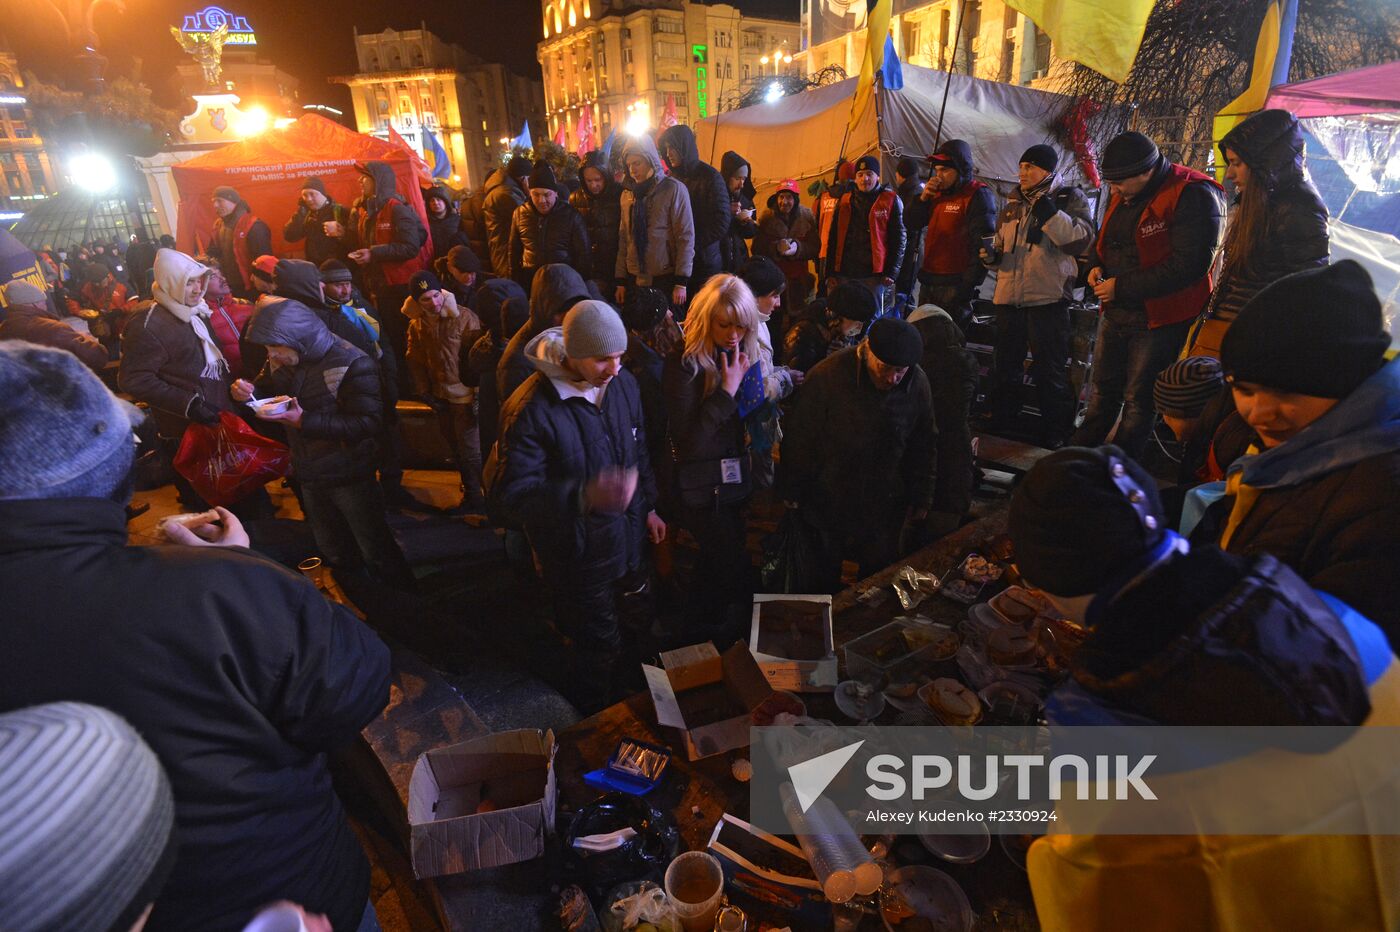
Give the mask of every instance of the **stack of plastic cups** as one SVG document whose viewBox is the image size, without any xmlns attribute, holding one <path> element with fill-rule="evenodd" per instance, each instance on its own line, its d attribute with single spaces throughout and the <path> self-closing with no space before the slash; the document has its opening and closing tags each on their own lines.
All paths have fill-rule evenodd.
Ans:
<svg viewBox="0 0 1400 932">
<path fill-rule="evenodd" d="M 825 896 L 831 903 L 845 903 L 857 895 L 869 895 L 875 893 L 883 880 L 883 872 L 839 810 L 826 797 L 819 797 L 804 813 L 790 784 L 784 784 L 780 789 L 786 817 L 823 890 Z"/>
</svg>

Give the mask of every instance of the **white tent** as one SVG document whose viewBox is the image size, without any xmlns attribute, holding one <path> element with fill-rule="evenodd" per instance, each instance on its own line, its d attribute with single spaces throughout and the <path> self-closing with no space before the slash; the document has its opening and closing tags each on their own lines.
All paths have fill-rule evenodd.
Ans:
<svg viewBox="0 0 1400 932">
<path fill-rule="evenodd" d="M 879 138 L 875 107 L 869 108 L 846 144 L 846 157 L 851 160 L 880 150 L 885 159 L 885 175 L 892 178 L 893 161 L 905 155 L 921 158 L 932 152 L 946 83 L 948 92 L 941 139 L 962 138 L 972 145 L 976 173 L 984 179 L 1014 184 L 1020 155 L 1031 145 L 1049 142 L 1063 152 L 1051 126 L 1067 99 L 1062 95 L 904 64 L 902 90 L 879 90 Z M 821 177 L 830 178 L 844 138 L 857 79 L 853 78 L 807 92 L 707 118 L 695 126 L 701 156 L 716 165 L 723 151 L 735 150 L 750 161 L 761 197 L 787 177 L 805 181 Z M 1083 184 L 1071 154 L 1061 156 L 1066 179 Z"/>
</svg>

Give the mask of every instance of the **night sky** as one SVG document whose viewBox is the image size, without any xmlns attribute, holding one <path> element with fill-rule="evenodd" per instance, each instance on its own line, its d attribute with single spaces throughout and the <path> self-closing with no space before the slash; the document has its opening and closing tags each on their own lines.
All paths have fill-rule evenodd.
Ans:
<svg viewBox="0 0 1400 932">
<path fill-rule="evenodd" d="M 541 37 L 539 0 L 458 0 L 454 3 L 401 0 L 221 0 L 215 5 L 247 17 L 258 37 L 259 54 L 300 79 L 302 103 L 323 103 L 349 110 L 348 88 L 326 83 L 325 76 L 351 73 L 356 69 L 352 28 L 369 33 L 387 28 L 415 28 L 422 19 L 434 33 L 490 61 L 501 62 L 523 75 L 540 76 L 534 48 Z M 126 0 L 127 13 L 119 13 L 104 5 L 96 16 L 102 51 L 110 60 L 108 75 L 132 75 L 138 70 L 161 104 L 182 110 L 174 68 L 185 56 L 169 34 L 168 26 L 181 24 L 184 14 L 204 9 L 210 0 Z M 60 22 L 44 3 L 31 0 L 0 0 L 4 13 L 0 36 L 19 56 L 22 68 L 50 81 L 60 76 L 66 59 Z M 738 0 L 734 5 L 751 14 L 797 16 L 798 0 Z"/>
</svg>

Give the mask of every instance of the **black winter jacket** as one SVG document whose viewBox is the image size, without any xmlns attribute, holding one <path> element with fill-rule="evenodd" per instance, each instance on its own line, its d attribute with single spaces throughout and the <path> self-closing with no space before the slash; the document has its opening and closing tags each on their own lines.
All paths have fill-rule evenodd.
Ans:
<svg viewBox="0 0 1400 932">
<path fill-rule="evenodd" d="M 759 231 L 755 212 L 739 216 L 732 216 L 729 230 L 721 245 L 723 270 L 735 274 L 751 255 L 749 243 Z M 740 168 L 747 168 L 749 173 L 737 194 L 731 193 L 729 197 L 731 210 L 736 202 L 741 211 L 754 211 L 756 192 L 752 179 L 752 168 L 749 162 L 733 151 L 726 151 L 721 158 L 721 174 L 728 190 L 729 181 Z"/>
<path fill-rule="evenodd" d="M 679 347 L 666 359 L 663 375 L 663 389 L 666 415 L 678 480 L 684 486 L 682 474 L 695 464 L 712 463 L 715 482 L 720 475 L 720 459 L 743 457 L 748 451 L 745 425 L 739 416 L 736 399 L 718 385 L 708 396 L 704 394 L 705 381 L 703 371 L 697 367 L 692 372 L 683 359 L 683 347 Z M 742 491 L 746 494 L 751 490 L 751 481 Z"/>
<path fill-rule="evenodd" d="M 130 721 L 161 759 L 173 789 L 179 846 L 173 872 L 161 891 L 147 929 L 235 932 L 270 901 L 288 899 L 329 916 L 336 929 L 356 929 L 369 892 L 369 866 L 333 790 L 324 754 L 356 741 L 361 731 L 389 701 L 389 651 L 370 629 L 322 595 L 302 577 L 242 548 L 129 547 L 122 505 L 98 498 L 0 501 L 0 590 L 5 593 L 4 621 L 0 626 L 0 712 L 55 701 L 87 702 L 110 709 Z"/>
<path fill-rule="evenodd" d="M 590 297 L 586 284 L 578 272 L 561 262 L 540 267 L 536 272 L 529 290 L 529 322 L 511 336 L 497 369 L 497 386 L 500 402 L 503 407 L 514 392 L 536 370 L 525 357 L 525 346 L 535 337 L 556 324 L 553 317 L 566 313 L 576 302 Z"/>
<path fill-rule="evenodd" d="M 1302 173 L 1303 139 L 1297 120 L 1288 111 L 1270 110 L 1258 113 L 1228 133 L 1220 143 L 1222 154 L 1227 147 L 1237 153 L 1250 169 L 1250 184 L 1261 184 L 1268 193 L 1267 226 L 1249 269 L 1232 268 L 1229 255 L 1211 300 L 1211 316 L 1232 321 L 1248 300 L 1269 284 L 1292 272 L 1328 265 L 1329 254 L 1328 212 L 1316 190 Z"/>
<path fill-rule="evenodd" d="M 321 208 L 312 212 L 303 203 L 283 226 L 283 238 L 287 243 L 305 242 L 304 250 L 306 259 L 318 266 L 329 259 L 336 259 L 345 262 L 349 251 L 345 242 L 354 236 L 350 209 L 328 200 Z M 327 236 L 324 230 L 324 223 L 333 221 L 340 223 L 346 233 L 337 239 Z"/>
<path fill-rule="evenodd" d="M 970 510 L 975 482 L 969 417 L 978 382 L 979 368 L 976 357 L 965 348 L 965 337 L 961 330 L 946 312 L 926 305 L 914 310 L 907 319 L 919 332 L 923 340 L 924 353 L 921 365 L 930 385 L 937 434 L 936 479 L 931 511 L 961 516 Z"/>
<path fill-rule="evenodd" d="M 381 161 L 370 161 L 366 166 L 376 183 L 376 194 L 369 198 L 360 197 L 356 202 L 354 211 L 353 248 L 366 248 L 370 250 L 372 263 L 366 276 L 367 283 L 376 283 L 380 275 L 375 264 L 385 262 L 400 262 L 412 259 L 418 255 L 428 236 L 428 232 L 419 216 L 397 192 L 396 179 L 391 166 Z M 392 241 L 384 244 L 375 243 L 375 226 L 379 212 L 386 203 L 391 204 Z"/>
<path fill-rule="evenodd" d="M 657 149 L 664 155 L 668 146 L 680 151 L 680 163 L 675 165 L 668 164 L 672 176 L 685 185 L 690 197 L 695 234 L 695 254 L 692 277 L 708 276 L 723 269 L 723 258 L 721 244 L 728 234 L 731 223 L 730 198 L 724 179 L 716 169 L 701 160 L 693 131 L 685 125 L 675 125 L 665 130 L 657 140 Z"/>
<path fill-rule="evenodd" d="M 151 301 L 146 308 L 135 313 L 123 331 L 118 379 L 121 390 L 151 407 L 162 437 L 179 439 L 188 423 L 187 412 L 196 395 L 216 410 L 232 410 L 228 390 L 233 377 L 225 370 L 219 379 L 205 378 L 201 374 L 205 364 L 203 348 L 191 325 L 183 322 L 156 301 Z"/>
<path fill-rule="evenodd" d="M 483 208 L 488 239 L 490 262 L 496 276 L 506 278 L 510 277 L 510 240 L 515 210 L 527 201 L 527 195 L 520 185 L 502 168 L 495 171 L 486 181 Z M 480 253 L 484 260 L 488 254 Z"/>
<path fill-rule="evenodd" d="M 461 202 L 460 207 L 461 228 L 467 239 L 468 244 L 489 270 L 492 266 L 489 235 L 487 227 L 485 209 L 485 191 L 482 187 Z"/>
<path fill-rule="evenodd" d="M 655 489 L 648 457 L 644 421 L 637 384 L 624 369 L 606 387 L 601 408 L 582 398 L 561 398 L 553 381 L 538 371 L 505 404 L 489 494 L 507 519 L 523 525 L 548 579 L 556 585 L 595 584 L 600 580 L 619 579 L 640 565 L 646 515 L 653 508 Z M 587 513 L 582 494 L 587 482 L 608 467 L 638 469 L 638 490 L 626 512 L 616 515 Z"/>
<path fill-rule="evenodd" d="M 459 363 L 459 371 L 468 373 L 477 388 L 478 424 L 483 456 L 487 455 L 497 438 L 502 397 L 499 393 L 497 370 L 510 336 L 528 317 L 528 299 L 523 289 L 510 279 L 490 279 L 479 288 L 476 312 L 487 330 L 466 351 L 465 364 Z"/>
<path fill-rule="evenodd" d="M 898 385 L 888 391 L 880 391 L 870 379 L 861 345 L 836 352 L 809 371 L 784 424 L 785 433 L 776 488 L 781 499 L 798 502 L 812 526 L 855 534 L 875 519 L 903 517 L 904 508 L 928 509 L 932 503 L 937 469 L 937 429 L 929 383 L 920 367 L 911 367 Z"/>
<path fill-rule="evenodd" d="M 267 368 L 257 381 L 259 398 L 281 393 L 297 398 L 304 412 L 300 428 L 286 427 L 294 468 L 302 482 L 334 486 L 374 478 L 383 413 L 379 371 L 375 361 L 347 342 L 334 336 L 313 311 L 297 301 L 288 300 L 264 307 L 248 327 L 249 341 L 265 346 L 278 345 L 294 348 L 302 358 L 296 366 Z"/>
<path fill-rule="evenodd" d="M 882 269 L 873 268 L 870 228 L 870 214 L 879 195 L 891 189 L 882 185 L 867 193 L 852 189 L 851 194 L 851 214 L 841 266 L 836 265 L 840 234 L 839 213 L 833 217 L 828 234 L 826 274 L 828 278 L 862 278 L 876 276 L 893 279 L 897 278 L 905 250 L 905 230 L 900 199 L 896 196 L 886 224 L 885 238 L 886 254 Z"/>
<path fill-rule="evenodd" d="M 446 256 L 450 249 L 457 245 L 470 245 L 469 238 L 463 230 L 461 218 L 457 206 L 450 192 L 444 187 L 439 185 L 425 192 L 425 206 L 429 197 L 437 196 L 443 199 L 447 206 L 445 214 L 442 218 L 434 218 L 429 212 L 428 216 L 429 228 L 433 244 L 433 259 L 437 260 Z"/>
<path fill-rule="evenodd" d="M 592 275 L 590 246 L 583 218 L 568 202 L 561 192 L 549 214 L 541 215 L 531 201 L 521 205 L 514 212 L 510 236 L 510 255 L 511 277 L 525 285 L 536 268 L 552 263 L 563 263 L 573 267 L 585 280 Z"/>
<path fill-rule="evenodd" d="M 601 173 L 604 179 L 604 188 L 597 196 L 589 194 L 585 183 L 570 195 L 569 203 L 583 218 L 590 250 L 591 277 L 595 276 L 601 280 L 612 281 L 616 264 L 621 216 L 620 199 L 623 189 L 613 178 L 610 167 L 600 151 L 595 150 L 587 155 L 580 171 L 581 180 L 585 171 L 592 169 Z"/>
</svg>

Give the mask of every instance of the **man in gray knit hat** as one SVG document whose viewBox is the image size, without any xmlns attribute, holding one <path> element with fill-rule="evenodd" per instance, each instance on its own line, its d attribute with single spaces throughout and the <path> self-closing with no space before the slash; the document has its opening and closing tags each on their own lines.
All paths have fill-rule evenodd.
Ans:
<svg viewBox="0 0 1400 932">
<path fill-rule="evenodd" d="M 329 916 L 336 929 L 358 929 L 368 904 L 369 867 L 330 784 L 325 753 L 352 742 L 389 700 L 389 654 L 382 642 L 350 612 L 323 599 L 306 579 L 252 552 L 237 517 L 222 507 L 190 529 L 172 526 L 166 535 L 189 546 L 128 547 L 124 505 L 130 498 L 134 443 L 127 411 L 93 373 L 69 353 L 20 342 L 0 342 L 0 588 L 5 600 L 0 631 L 0 713 L 49 702 L 84 702 L 111 709 L 139 731 L 165 767 L 173 791 L 181 851 L 168 882 L 156 898 L 150 929 L 238 930 L 262 904 L 285 898 Z M 0 908 L 0 928 L 31 928 Z M 0 776 L 0 826 L 12 810 L 3 800 L 7 780 Z M 9 850 L 9 835 L 0 827 L 0 862 Z M 108 781 L 102 803 L 108 803 L 120 781 Z"/>
<path fill-rule="evenodd" d="M 655 512 L 656 489 L 649 460 L 639 388 L 633 375 L 620 367 L 629 339 L 618 312 L 604 302 L 584 299 L 566 313 L 562 326 L 545 330 L 528 343 L 524 354 L 537 371 L 512 394 L 502 413 L 499 444 L 486 470 L 489 495 L 498 511 L 524 528 L 554 597 L 556 625 L 575 642 L 563 674 L 566 695 L 585 716 L 606 706 L 621 696 L 615 671 L 620 670 L 623 636 L 619 626 L 619 598 L 624 580 L 642 568 L 644 534 L 659 543 L 667 528 Z"/>
<path fill-rule="evenodd" d="M 4 928 L 34 932 L 105 932 L 138 928 L 168 877 L 175 859 L 174 806 L 170 785 L 155 754 L 123 718 L 92 705 L 66 702 L 24 708 L 0 715 L 0 918 Z"/>
</svg>

